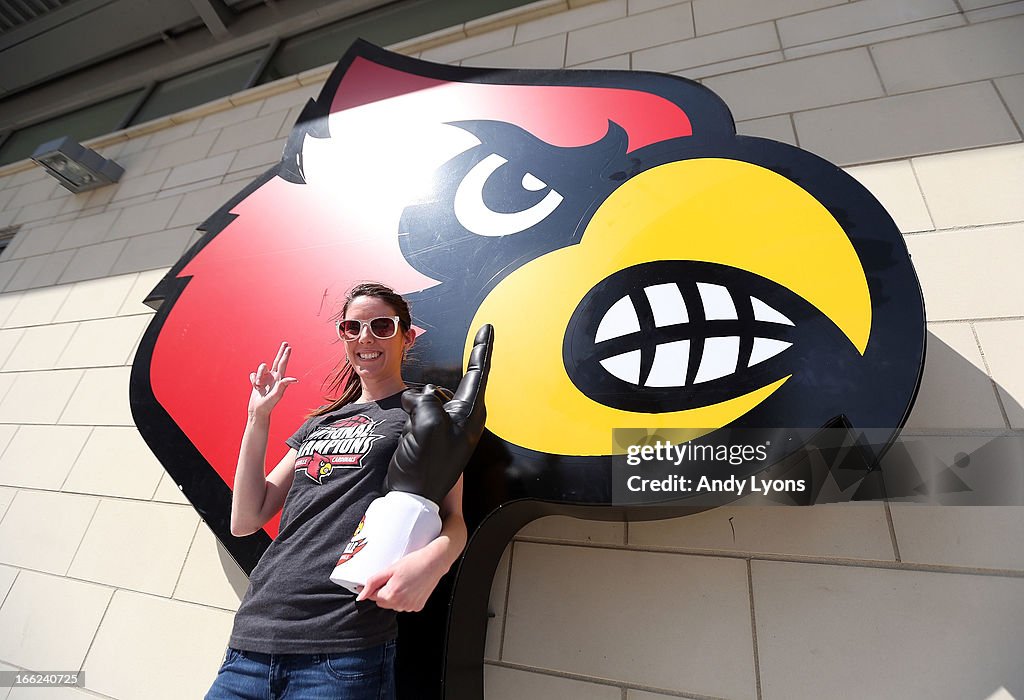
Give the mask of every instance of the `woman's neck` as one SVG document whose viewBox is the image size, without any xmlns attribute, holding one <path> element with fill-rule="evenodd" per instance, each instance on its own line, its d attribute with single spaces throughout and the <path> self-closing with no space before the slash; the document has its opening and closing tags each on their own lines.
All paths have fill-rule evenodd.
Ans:
<svg viewBox="0 0 1024 700">
<path fill-rule="evenodd" d="M 407 388 L 403 380 L 399 377 L 392 380 L 381 383 L 363 383 L 361 392 L 359 396 L 356 400 L 357 403 L 366 403 L 379 400 L 395 394 Z"/>
</svg>

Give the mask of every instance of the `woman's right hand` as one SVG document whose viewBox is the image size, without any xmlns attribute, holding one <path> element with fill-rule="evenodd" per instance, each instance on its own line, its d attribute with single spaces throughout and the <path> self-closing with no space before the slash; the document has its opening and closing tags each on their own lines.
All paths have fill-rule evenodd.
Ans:
<svg viewBox="0 0 1024 700">
<path fill-rule="evenodd" d="M 287 342 L 283 342 L 269 370 L 266 363 L 261 363 L 255 372 L 249 374 L 252 389 L 248 404 L 248 411 L 251 416 L 257 416 L 268 417 L 273 409 L 283 396 L 288 385 L 297 382 L 297 378 L 286 376 L 287 364 L 290 356 L 291 348 Z"/>
</svg>

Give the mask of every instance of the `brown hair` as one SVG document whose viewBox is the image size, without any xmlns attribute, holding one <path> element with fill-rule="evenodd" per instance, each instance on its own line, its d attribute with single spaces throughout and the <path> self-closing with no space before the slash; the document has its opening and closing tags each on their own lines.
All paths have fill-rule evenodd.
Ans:
<svg viewBox="0 0 1024 700">
<path fill-rule="evenodd" d="M 361 381 L 349 363 L 347 356 L 343 355 L 342 360 L 325 382 L 328 396 L 340 392 L 337 398 L 311 412 L 310 417 L 326 414 L 354 401 L 358 398 L 361 392 Z M 411 327 L 411 314 L 408 302 L 391 288 L 383 284 L 375 282 L 364 282 L 356 285 L 347 292 L 342 310 L 333 320 L 343 319 L 351 302 L 359 297 L 365 296 L 377 298 L 390 306 L 398 317 L 401 331 L 406 333 Z"/>
</svg>

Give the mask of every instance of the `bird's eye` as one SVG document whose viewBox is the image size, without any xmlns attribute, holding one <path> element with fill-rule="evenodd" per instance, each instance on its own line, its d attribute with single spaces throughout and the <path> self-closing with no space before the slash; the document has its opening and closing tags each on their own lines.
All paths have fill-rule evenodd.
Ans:
<svg viewBox="0 0 1024 700">
<path fill-rule="evenodd" d="M 460 224 L 475 235 L 496 237 L 518 233 L 538 224 L 546 218 L 559 206 L 564 197 L 551 188 L 544 197 L 530 207 L 515 211 L 495 211 L 484 200 L 484 188 L 489 178 L 500 168 L 508 162 L 504 157 L 492 153 L 475 165 L 467 174 L 459 185 L 454 198 L 454 212 Z M 522 189 L 529 192 L 539 192 L 549 185 L 527 171 L 523 176 L 520 184 Z"/>
</svg>

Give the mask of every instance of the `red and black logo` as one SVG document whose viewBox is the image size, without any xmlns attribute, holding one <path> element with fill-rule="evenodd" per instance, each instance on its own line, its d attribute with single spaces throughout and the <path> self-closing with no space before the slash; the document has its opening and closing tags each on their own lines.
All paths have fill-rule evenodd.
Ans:
<svg viewBox="0 0 1024 700">
<path fill-rule="evenodd" d="M 146 440 L 234 557 L 251 569 L 269 537 L 240 541 L 228 535 L 228 514 L 245 376 L 285 339 L 295 347 L 290 368 L 300 379 L 276 409 L 270 443 L 280 445 L 308 408 L 322 403 L 322 379 L 343 353 L 329 322 L 333 301 L 358 280 L 380 279 L 408 297 L 419 334 L 406 379 L 455 386 L 464 364 L 472 330 L 487 321 L 497 335 L 487 395 L 488 429 L 466 474 L 466 512 L 471 528 L 488 519 L 474 539 L 454 598 L 480 613 L 503 544 L 526 521 L 551 512 L 626 517 L 622 509 L 612 512 L 612 429 L 703 429 L 852 426 L 883 431 L 882 444 L 894 438 L 910 411 L 923 367 L 925 329 L 921 290 L 899 231 L 872 194 L 837 167 L 799 147 L 737 134 L 727 106 L 706 87 L 675 76 L 623 71 L 502 71 L 436 66 L 359 43 L 352 47 L 296 122 L 281 159 L 201 225 L 206 233 L 150 295 L 158 311 L 138 350 L 132 378 L 132 411 Z M 339 466 L 332 455 L 355 453 L 318 448 L 310 456 L 311 479 Z M 482 624 L 470 629 L 458 648 L 480 651 Z"/>
<path fill-rule="evenodd" d="M 365 524 L 365 515 L 360 521 L 350 540 L 346 545 L 338 560 L 336 565 L 340 565 L 350 560 L 357 554 L 364 549 L 367 543 L 367 539 L 360 536 Z"/>
<path fill-rule="evenodd" d="M 328 425 L 318 427 L 309 434 L 300 447 L 294 465 L 296 471 L 302 472 L 313 481 L 322 485 L 325 478 L 331 476 L 335 468 L 354 469 L 361 467 L 363 457 L 368 454 L 374 442 L 384 436 L 373 431 L 382 421 L 374 421 L 363 414 L 341 419 Z"/>
</svg>

